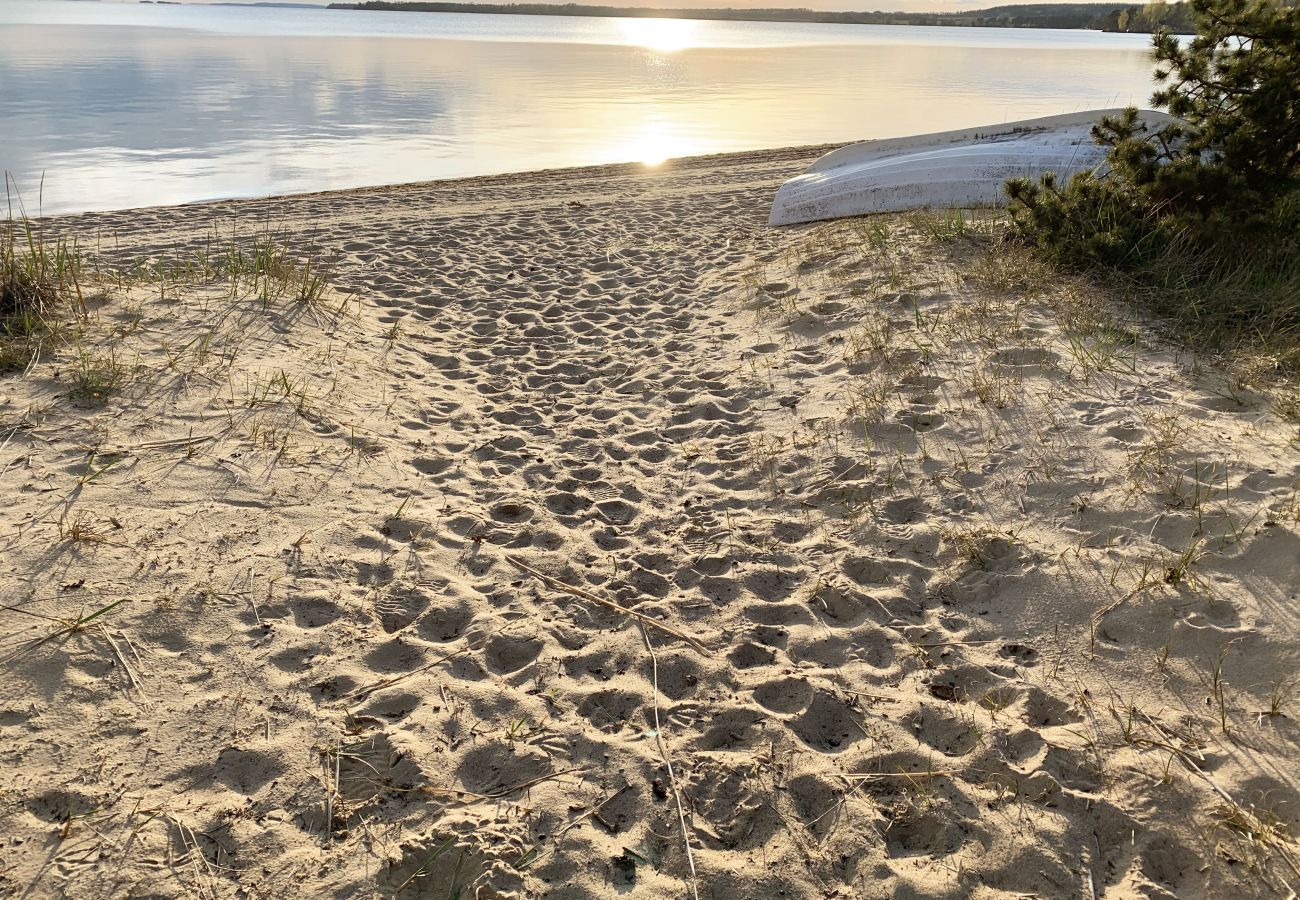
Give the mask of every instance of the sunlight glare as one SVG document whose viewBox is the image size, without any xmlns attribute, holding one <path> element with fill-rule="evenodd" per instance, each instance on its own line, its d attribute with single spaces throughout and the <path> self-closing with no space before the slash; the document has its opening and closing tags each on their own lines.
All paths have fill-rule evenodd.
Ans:
<svg viewBox="0 0 1300 900">
<path fill-rule="evenodd" d="M 644 18 L 616 19 L 624 40 L 631 46 L 638 46 L 664 53 L 673 53 L 695 46 L 695 38 L 699 23 L 692 20 Z"/>
<path fill-rule="evenodd" d="M 634 143 L 630 146 L 631 158 L 649 167 L 659 166 L 671 158 L 691 154 L 693 149 L 689 142 L 670 128 L 664 122 L 645 122 L 637 130 Z"/>
</svg>

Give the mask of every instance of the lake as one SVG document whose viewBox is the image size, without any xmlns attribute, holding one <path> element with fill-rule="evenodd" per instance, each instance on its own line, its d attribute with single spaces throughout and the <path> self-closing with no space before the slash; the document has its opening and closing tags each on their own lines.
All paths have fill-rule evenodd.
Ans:
<svg viewBox="0 0 1300 900">
<path fill-rule="evenodd" d="M 0 0 L 0 165 L 17 185 L 29 212 L 61 213 L 352 187 L 611 162 L 659 163 L 668 157 L 920 133 L 1100 107 L 1146 103 L 1152 87 L 1146 36 L 1075 31 L 477 15 L 138 4 L 65 0 Z"/>
</svg>

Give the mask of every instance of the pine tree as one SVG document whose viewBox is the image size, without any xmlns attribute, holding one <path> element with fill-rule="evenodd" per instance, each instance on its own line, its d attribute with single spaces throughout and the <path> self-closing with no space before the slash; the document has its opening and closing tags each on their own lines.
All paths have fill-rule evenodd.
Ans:
<svg viewBox="0 0 1300 900">
<path fill-rule="evenodd" d="M 1020 233 L 1065 260 L 1136 266 L 1164 251 L 1172 242 L 1204 246 L 1256 239 L 1263 232 L 1280 239 L 1300 236 L 1300 7 L 1283 5 L 1273 0 L 1190 0 L 1197 35 L 1185 44 L 1164 30 L 1153 36 L 1158 88 L 1152 102 L 1181 120 L 1150 131 L 1131 107 L 1122 116 L 1103 119 L 1094 129 L 1094 139 L 1109 148 L 1105 174 L 1081 173 L 1065 186 L 1049 175 L 1036 184 L 1022 179 L 1008 183 L 1011 219 Z"/>
</svg>

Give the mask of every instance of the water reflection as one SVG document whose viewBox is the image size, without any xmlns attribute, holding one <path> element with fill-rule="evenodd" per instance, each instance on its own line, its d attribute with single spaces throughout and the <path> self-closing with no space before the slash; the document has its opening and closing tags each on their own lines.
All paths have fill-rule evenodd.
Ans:
<svg viewBox="0 0 1300 900">
<path fill-rule="evenodd" d="M 651 167 L 660 165 L 671 158 L 706 152 L 701 140 L 693 140 L 687 135 L 678 131 L 675 124 L 662 117 L 657 117 L 635 122 L 626 136 L 626 143 L 611 142 L 602 152 L 607 161 L 635 161 Z"/>
<path fill-rule="evenodd" d="M 628 33 L 620 44 L 345 37 L 227 35 L 165 28 L 10 24 L 0 29 L 0 121 L 7 123 L 0 164 L 26 187 L 29 205 L 44 172 L 44 210 L 54 212 L 123 207 L 632 160 L 654 165 L 671 156 L 921 132 L 1144 100 L 1150 88 L 1146 53 L 1130 45 L 994 47 L 897 43 L 770 47 L 710 47 L 704 22 L 625 20 L 616 25 Z"/>
<path fill-rule="evenodd" d="M 696 21 L 676 19 L 631 18 L 613 20 L 626 44 L 630 46 L 638 46 L 664 53 L 672 53 L 695 46 L 700 23 Z"/>
</svg>

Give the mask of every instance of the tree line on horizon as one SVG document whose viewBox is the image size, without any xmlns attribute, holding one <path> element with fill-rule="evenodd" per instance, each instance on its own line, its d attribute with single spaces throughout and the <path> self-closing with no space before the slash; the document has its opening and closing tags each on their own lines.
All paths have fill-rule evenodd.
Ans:
<svg viewBox="0 0 1300 900">
<path fill-rule="evenodd" d="M 459 13 L 604 17 L 660 17 L 705 20 L 720 20 L 940 26 L 1087 29 L 1115 32 L 1153 33 L 1161 29 L 1182 34 L 1193 32 L 1193 21 L 1188 2 L 1155 2 L 1115 7 L 1094 3 L 1061 3 L 1008 5 L 955 13 L 916 13 L 873 11 L 837 12 L 797 8 L 771 9 L 755 8 L 671 9 L 585 5 L 579 4 L 517 3 L 497 4 L 424 0 L 366 0 L 361 3 L 330 3 L 330 9 L 348 9 Z"/>
<path fill-rule="evenodd" d="M 1165 3 L 1154 0 L 1142 6 L 1125 7 L 1113 10 L 1100 19 L 1096 27 L 1103 31 L 1142 33 L 1154 33 L 1162 29 L 1177 34 L 1195 34 L 1195 24 L 1190 4 L 1186 2 Z"/>
</svg>

